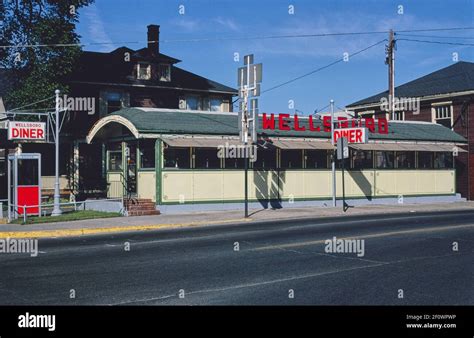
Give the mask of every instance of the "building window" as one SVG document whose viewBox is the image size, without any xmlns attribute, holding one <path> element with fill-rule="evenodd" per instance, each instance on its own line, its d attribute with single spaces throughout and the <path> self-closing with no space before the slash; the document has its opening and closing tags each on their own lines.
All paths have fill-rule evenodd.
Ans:
<svg viewBox="0 0 474 338">
<path fill-rule="evenodd" d="M 397 150 L 396 155 L 396 162 L 397 168 L 404 169 L 414 169 L 415 167 L 415 152 L 398 152 Z"/>
<path fill-rule="evenodd" d="M 266 149 L 262 147 L 258 149 L 258 154 L 257 159 L 258 160 L 253 163 L 253 167 L 256 169 L 266 170 L 271 169 L 275 169 L 276 167 L 276 149 L 274 148 L 268 148 Z"/>
<path fill-rule="evenodd" d="M 139 148 L 140 152 L 140 168 L 144 169 L 148 169 L 155 168 L 155 140 L 145 140 L 140 142 Z"/>
<path fill-rule="evenodd" d="M 284 169 L 301 169 L 302 167 L 302 150 L 290 149 L 292 150 L 281 150 L 281 168 Z"/>
<path fill-rule="evenodd" d="M 305 152 L 306 168 L 311 169 L 327 169 L 329 168 L 328 157 L 328 151 L 326 150 L 306 150 Z"/>
<path fill-rule="evenodd" d="M 195 160 L 195 169 L 220 169 L 220 160 L 218 156 L 217 157 L 217 152 L 215 148 L 195 148 L 194 158 Z"/>
<path fill-rule="evenodd" d="M 416 166 L 420 169 L 432 169 L 433 167 L 433 153 L 429 152 L 418 152 L 418 166 Z"/>
<path fill-rule="evenodd" d="M 122 158 L 122 152 L 121 150 L 119 151 L 109 151 L 108 166 L 108 170 L 111 171 L 122 171 L 123 167 Z"/>
<path fill-rule="evenodd" d="M 375 110 L 367 110 L 369 111 L 364 111 L 357 113 L 358 117 L 367 118 L 374 118 L 375 114 Z"/>
<path fill-rule="evenodd" d="M 395 111 L 393 114 L 393 120 L 398 121 L 404 121 L 405 119 L 405 111 Z"/>
<path fill-rule="evenodd" d="M 222 110 L 222 99 L 218 98 L 211 98 L 210 101 L 210 111 L 214 111 L 221 112 Z"/>
<path fill-rule="evenodd" d="M 453 155 L 451 152 L 438 152 L 434 153 L 434 168 L 437 169 L 450 169 L 454 168 Z"/>
<path fill-rule="evenodd" d="M 451 128 L 452 124 L 452 112 L 451 105 L 443 105 L 441 106 L 435 106 L 434 109 L 434 120 L 433 122 L 440 124 L 448 128 Z"/>
<path fill-rule="evenodd" d="M 169 82 L 171 79 L 171 66 L 168 64 L 160 64 L 158 69 L 159 71 L 159 79 L 160 81 Z"/>
<path fill-rule="evenodd" d="M 168 146 L 164 150 L 164 167 L 166 168 L 187 169 L 191 169 L 190 160 L 190 148 L 177 148 Z"/>
<path fill-rule="evenodd" d="M 187 96 L 186 99 L 186 109 L 191 110 L 200 110 L 200 98 L 197 96 Z"/>
<path fill-rule="evenodd" d="M 151 65 L 146 63 L 138 63 L 137 68 L 137 78 L 140 80 L 150 80 L 151 78 Z"/>
<path fill-rule="evenodd" d="M 228 169 L 244 169 L 245 167 L 245 159 L 243 158 L 226 158 L 225 161 L 225 168 Z"/>
<path fill-rule="evenodd" d="M 394 152 L 390 151 L 375 151 L 375 165 L 377 169 L 393 169 L 394 167 Z"/>
<path fill-rule="evenodd" d="M 109 114 L 116 111 L 129 106 L 129 94 L 125 92 L 104 91 L 100 93 L 100 114 L 104 115 Z"/>
<path fill-rule="evenodd" d="M 373 167 L 373 155 L 372 151 L 354 150 L 352 152 L 352 157 L 353 163 L 352 168 L 357 170 L 366 169 L 372 169 Z"/>
</svg>

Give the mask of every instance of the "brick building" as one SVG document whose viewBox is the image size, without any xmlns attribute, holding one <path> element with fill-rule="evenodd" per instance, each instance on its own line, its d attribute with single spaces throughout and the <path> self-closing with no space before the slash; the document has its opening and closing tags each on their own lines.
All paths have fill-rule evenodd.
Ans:
<svg viewBox="0 0 474 338">
<path fill-rule="evenodd" d="M 474 62 L 458 62 L 451 65 L 399 86 L 395 88 L 395 95 L 399 101 L 406 104 L 400 104 L 395 111 L 394 116 L 390 117 L 384 106 L 388 96 L 388 91 L 377 94 L 350 104 L 346 108 L 355 112 L 355 116 L 372 117 L 381 116 L 400 121 L 419 121 L 437 123 L 449 128 L 467 139 L 466 152 L 455 153 L 456 181 L 456 190 L 464 197 L 470 200 L 474 199 Z"/>
</svg>

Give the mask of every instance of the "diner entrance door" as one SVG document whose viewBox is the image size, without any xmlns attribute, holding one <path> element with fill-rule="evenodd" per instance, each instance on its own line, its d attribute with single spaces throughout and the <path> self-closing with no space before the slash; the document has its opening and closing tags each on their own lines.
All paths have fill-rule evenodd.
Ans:
<svg viewBox="0 0 474 338">
<path fill-rule="evenodd" d="M 126 180 L 127 192 L 130 197 L 135 197 L 137 193 L 137 142 L 130 142 L 126 145 L 125 152 L 126 163 L 125 168 L 125 176 Z"/>
</svg>

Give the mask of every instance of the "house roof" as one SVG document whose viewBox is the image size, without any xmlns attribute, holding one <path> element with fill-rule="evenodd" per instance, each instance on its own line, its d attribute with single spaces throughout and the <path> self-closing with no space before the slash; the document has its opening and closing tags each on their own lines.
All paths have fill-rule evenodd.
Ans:
<svg viewBox="0 0 474 338">
<path fill-rule="evenodd" d="M 128 85 L 134 85 L 175 89 L 180 90 L 189 90 L 217 92 L 236 95 L 238 90 L 174 66 L 179 60 L 160 53 L 156 55 L 148 52 L 146 48 L 135 51 L 126 47 L 121 47 L 109 53 L 92 52 L 88 51 L 83 52 L 79 60 L 77 69 L 70 77 L 70 82 L 83 83 L 88 83 Z M 133 77 L 133 68 L 136 61 L 147 61 L 157 63 L 167 63 L 171 64 L 171 81 L 168 82 L 156 80 L 139 80 Z M 131 62 L 125 61 L 124 56 L 126 52 L 130 52 L 131 58 Z"/>
<path fill-rule="evenodd" d="M 460 61 L 459 62 L 399 86 L 395 88 L 395 93 L 397 97 L 421 97 L 434 95 L 455 93 L 474 90 L 474 63 L 470 62 Z M 348 105 L 347 108 L 374 103 L 379 103 L 382 97 L 388 97 L 388 90 L 355 102 Z"/>
<path fill-rule="evenodd" d="M 158 134 L 220 135 L 233 136 L 239 135 L 238 124 L 238 114 L 232 113 L 204 112 L 149 108 L 128 108 L 117 111 L 98 121 L 96 125 L 104 127 L 107 118 L 111 122 L 126 121 L 127 126 L 135 131 L 135 135 Z M 369 139 L 382 140 L 453 142 L 466 143 L 466 138 L 441 125 L 423 122 L 411 122 L 389 121 L 389 134 L 369 133 Z M 329 139 L 331 134 L 327 132 L 298 131 L 261 130 L 261 117 L 258 118 L 258 133 L 278 137 L 299 137 Z M 299 116 L 299 126 L 304 125 L 308 129 L 308 118 Z M 322 121 L 315 118 L 312 125 L 322 127 Z M 293 120 L 289 123 L 291 127 Z"/>
</svg>

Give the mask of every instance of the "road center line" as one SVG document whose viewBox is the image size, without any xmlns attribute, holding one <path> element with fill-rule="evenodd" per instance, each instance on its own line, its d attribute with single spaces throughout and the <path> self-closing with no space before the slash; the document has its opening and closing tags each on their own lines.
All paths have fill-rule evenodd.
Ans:
<svg viewBox="0 0 474 338">
<path fill-rule="evenodd" d="M 386 232 L 365 235 L 355 236 L 341 237 L 340 239 L 346 240 L 353 239 L 365 239 L 381 237 L 394 236 L 398 235 L 419 233 L 428 232 L 446 231 L 459 229 L 466 228 L 474 228 L 474 224 L 470 224 L 466 225 L 434 227 L 419 229 L 405 230 Z M 249 249 L 249 251 L 272 250 L 276 249 L 289 248 L 307 246 L 320 244 L 324 244 L 328 239 L 323 239 L 321 240 L 300 242 L 266 246 Z"/>
</svg>

